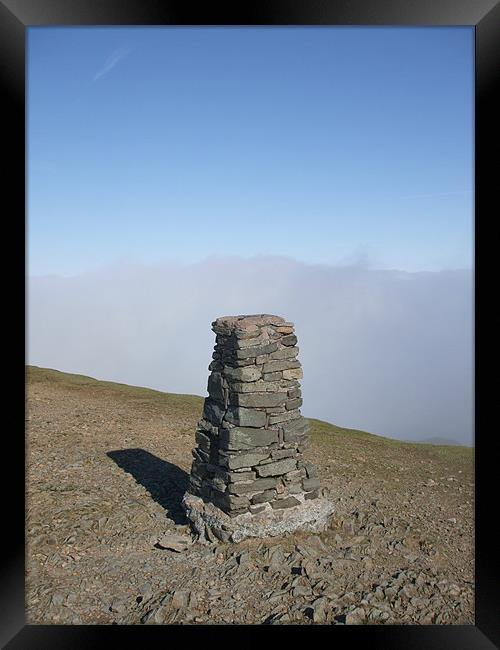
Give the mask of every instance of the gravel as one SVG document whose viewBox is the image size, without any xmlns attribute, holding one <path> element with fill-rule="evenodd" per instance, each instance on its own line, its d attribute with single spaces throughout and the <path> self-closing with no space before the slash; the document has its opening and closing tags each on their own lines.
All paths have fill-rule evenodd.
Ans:
<svg viewBox="0 0 500 650">
<path fill-rule="evenodd" d="M 321 484 L 327 487 L 336 508 L 327 530 L 319 534 L 304 532 L 232 543 L 198 544 L 192 535 L 180 505 L 187 483 L 195 430 L 203 402 L 202 398 L 159 394 L 90 381 L 70 379 L 74 376 L 33 368 L 28 375 L 27 442 L 27 623 L 32 624 L 355 624 L 474 624 L 473 464 L 419 445 L 386 447 L 345 435 L 330 439 L 312 435 L 307 458 L 317 467 Z"/>
</svg>

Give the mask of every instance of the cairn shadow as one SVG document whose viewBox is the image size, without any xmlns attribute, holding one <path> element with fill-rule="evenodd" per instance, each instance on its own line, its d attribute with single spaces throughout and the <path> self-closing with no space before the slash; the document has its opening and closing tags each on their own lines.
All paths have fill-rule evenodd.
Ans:
<svg viewBox="0 0 500 650">
<path fill-rule="evenodd" d="M 132 448 L 106 452 L 108 456 L 122 469 L 133 476 L 136 481 L 145 487 L 153 499 L 165 509 L 167 517 L 173 520 L 175 524 L 182 525 L 188 523 L 187 517 L 181 504 L 182 498 L 188 486 L 189 476 L 186 472 L 170 462 L 160 459 L 147 451 L 139 448 Z"/>
</svg>

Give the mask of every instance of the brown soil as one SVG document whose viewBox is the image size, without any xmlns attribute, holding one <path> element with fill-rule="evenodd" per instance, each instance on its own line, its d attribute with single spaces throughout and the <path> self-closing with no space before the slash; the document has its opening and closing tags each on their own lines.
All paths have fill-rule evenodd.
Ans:
<svg viewBox="0 0 500 650">
<path fill-rule="evenodd" d="M 474 624 L 473 527 L 473 451 L 464 447 L 408 444 L 311 420 L 311 446 L 306 456 L 317 465 L 322 485 L 328 489 L 336 507 L 329 529 L 320 535 L 300 533 L 280 538 L 207 546 L 194 542 L 183 552 L 170 551 L 156 544 L 166 532 L 178 532 L 191 542 L 180 502 L 187 484 L 196 424 L 201 414 L 203 397 L 167 394 L 29 366 L 27 373 L 27 622 L 33 624 L 275 623 L 394 624 Z"/>
</svg>

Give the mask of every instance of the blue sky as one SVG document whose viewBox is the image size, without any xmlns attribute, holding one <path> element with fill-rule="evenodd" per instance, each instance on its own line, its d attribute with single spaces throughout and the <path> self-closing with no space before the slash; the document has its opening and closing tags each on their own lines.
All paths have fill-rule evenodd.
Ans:
<svg viewBox="0 0 500 650">
<path fill-rule="evenodd" d="M 474 37 L 471 28 L 28 28 L 27 157 L 28 189 L 28 261 L 30 274 L 76 274 L 120 261 L 194 263 L 211 256 L 282 255 L 310 264 L 365 264 L 371 267 L 412 271 L 473 267 L 473 149 Z"/>
<path fill-rule="evenodd" d="M 304 415 L 399 438 L 420 439 L 437 436 L 471 443 L 473 432 L 473 135 L 474 45 L 472 28 L 28 28 L 28 183 L 29 363 L 172 392 L 204 394 L 213 340 L 210 322 L 224 314 L 275 312 L 296 323 L 303 372 Z"/>
</svg>

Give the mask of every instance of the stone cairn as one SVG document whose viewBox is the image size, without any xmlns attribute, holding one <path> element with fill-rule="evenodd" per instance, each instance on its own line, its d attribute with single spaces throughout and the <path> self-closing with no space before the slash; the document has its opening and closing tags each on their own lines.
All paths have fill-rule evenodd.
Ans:
<svg viewBox="0 0 500 650">
<path fill-rule="evenodd" d="M 308 422 L 299 411 L 302 401 L 299 381 L 302 377 L 302 369 L 297 357 L 299 350 L 293 324 L 278 316 L 264 315 L 220 317 L 212 325 L 216 340 L 207 388 L 209 395 L 205 400 L 202 417 L 198 424 L 189 487 L 183 499 L 183 505 L 194 529 L 202 540 L 239 541 L 244 538 L 279 535 L 299 528 L 316 531 L 324 529 L 333 510 L 331 503 L 322 497 L 316 468 L 304 459 L 303 454 L 308 444 Z"/>
</svg>

